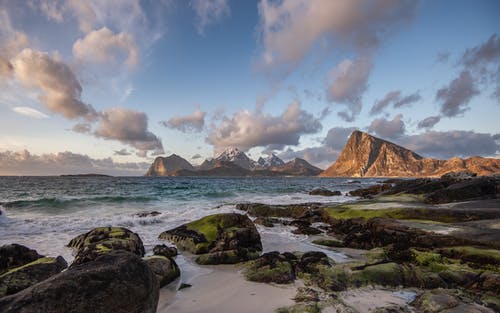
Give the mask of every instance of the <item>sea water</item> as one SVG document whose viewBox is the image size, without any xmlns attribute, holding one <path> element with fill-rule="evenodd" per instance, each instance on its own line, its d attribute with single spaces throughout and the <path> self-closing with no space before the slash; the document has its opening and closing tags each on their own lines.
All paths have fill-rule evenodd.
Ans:
<svg viewBox="0 0 500 313">
<path fill-rule="evenodd" d="M 288 177 L 270 178 L 243 178 L 125 177 L 0 177 L 0 245 L 16 243 L 35 249 L 41 254 L 49 256 L 62 255 L 69 263 L 73 258 L 71 251 L 66 245 L 74 237 L 99 226 L 120 226 L 125 227 L 139 234 L 144 243 L 147 253 L 151 253 L 153 247 L 164 242 L 157 238 L 160 233 L 169 229 L 210 214 L 226 212 L 238 212 L 235 208 L 236 203 L 255 202 L 270 204 L 286 204 L 310 202 L 343 202 L 354 199 L 345 195 L 348 191 L 373 184 L 376 179 L 360 179 L 354 182 L 350 179 L 316 178 L 292 178 Z M 307 236 L 291 234 L 293 228 L 281 226 L 270 228 L 258 226 L 263 242 L 264 250 L 311 250 L 311 245 L 307 241 Z M 311 189 L 320 188 L 342 191 L 342 196 L 327 197 L 307 195 Z M 139 217 L 136 213 L 156 211 L 162 213 L 156 216 Z M 339 261 L 343 258 L 341 254 L 328 254 Z"/>
</svg>

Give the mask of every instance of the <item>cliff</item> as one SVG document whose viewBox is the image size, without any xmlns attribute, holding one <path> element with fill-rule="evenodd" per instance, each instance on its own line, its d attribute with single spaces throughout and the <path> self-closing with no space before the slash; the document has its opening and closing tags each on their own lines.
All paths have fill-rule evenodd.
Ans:
<svg viewBox="0 0 500 313">
<path fill-rule="evenodd" d="M 157 157 L 145 175 L 146 176 L 171 176 L 178 171 L 183 170 L 194 170 L 194 168 L 188 161 L 181 157 L 175 154 L 173 154 L 167 157 Z"/>
</svg>

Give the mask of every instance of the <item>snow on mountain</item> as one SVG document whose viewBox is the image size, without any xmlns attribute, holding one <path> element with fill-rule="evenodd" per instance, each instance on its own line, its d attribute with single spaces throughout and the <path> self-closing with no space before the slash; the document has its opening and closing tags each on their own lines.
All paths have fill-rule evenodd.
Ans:
<svg viewBox="0 0 500 313">
<path fill-rule="evenodd" d="M 258 166 L 262 168 L 268 168 L 277 166 L 281 166 L 285 164 L 285 162 L 274 154 L 273 154 L 265 158 L 261 157 L 260 157 L 257 162 Z"/>
</svg>

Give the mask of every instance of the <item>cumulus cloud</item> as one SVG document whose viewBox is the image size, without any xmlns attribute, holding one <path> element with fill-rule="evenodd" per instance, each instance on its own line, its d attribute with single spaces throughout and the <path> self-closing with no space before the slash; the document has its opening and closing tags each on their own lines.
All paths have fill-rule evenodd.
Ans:
<svg viewBox="0 0 500 313">
<path fill-rule="evenodd" d="M 24 86 L 32 88 L 38 88 L 40 92 L 39 100 L 51 111 L 60 114 L 69 119 L 84 118 L 90 120 L 95 119 L 96 113 L 92 106 L 81 101 L 81 97 L 82 87 L 74 74 L 69 67 L 56 56 L 51 56 L 45 53 L 26 48 L 10 61 L 13 67 L 14 75 Z"/>
<path fill-rule="evenodd" d="M 299 102 L 292 102 L 280 116 L 274 116 L 264 113 L 260 110 L 252 112 L 246 110 L 238 111 L 230 118 L 224 117 L 218 125 L 214 125 L 207 137 L 206 141 L 214 146 L 216 153 L 229 146 L 234 146 L 244 150 L 259 146 L 263 147 L 274 144 L 289 145 L 297 145 L 301 136 L 305 134 L 311 134 L 316 133 L 322 129 L 320 121 L 311 114 L 301 109 Z"/>
<path fill-rule="evenodd" d="M 421 98 L 419 91 L 412 94 L 406 96 L 402 96 L 401 91 L 397 90 L 398 91 L 392 91 L 386 94 L 382 100 L 377 100 L 370 110 L 370 115 L 375 115 L 383 112 L 386 108 L 392 104 L 394 108 L 399 108 L 406 105 L 410 105 L 422 99 Z"/>
<path fill-rule="evenodd" d="M 479 93 L 475 85 L 474 79 L 469 71 L 463 70 L 457 78 L 451 81 L 448 86 L 446 86 L 438 90 L 436 94 L 436 100 L 440 102 L 442 115 L 446 117 L 453 117 L 462 114 L 469 109 L 468 104 L 473 97 Z"/>
<path fill-rule="evenodd" d="M 328 147 L 332 148 L 336 150 L 342 150 L 345 145 L 349 137 L 353 131 L 357 130 L 357 128 L 355 127 L 332 127 L 328 132 L 326 136 L 323 141 L 323 144 Z"/>
<path fill-rule="evenodd" d="M 441 119 L 440 116 L 431 116 L 424 119 L 418 123 L 417 127 L 420 129 L 424 128 L 429 129 L 435 126 L 440 120 Z"/>
<path fill-rule="evenodd" d="M 69 152 L 62 152 L 49 154 L 35 155 L 26 150 L 16 152 L 14 151 L 8 151 L 0 152 L 0 175 L 52 175 L 69 174 L 96 173 L 114 175 L 140 175 L 144 174 L 150 164 L 145 162 L 135 163 L 131 162 L 127 163 L 121 163 L 115 162 L 110 158 L 94 159 L 86 155 Z"/>
<path fill-rule="evenodd" d="M 224 18 L 230 16 L 231 12 L 228 0 L 194 0 L 190 3 L 196 15 L 196 27 L 199 34 L 204 34 L 205 28 L 210 25 L 220 22 Z"/>
<path fill-rule="evenodd" d="M 161 141 L 158 137 L 148 130 L 148 120 L 146 114 L 144 113 L 118 107 L 105 110 L 99 114 L 99 123 L 98 128 L 94 131 L 95 136 L 110 140 L 117 140 L 138 150 L 138 155 L 145 157 L 149 151 L 153 151 L 153 153 L 163 153 L 163 147 Z"/>
<path fill-rule="evenodd" d="M 415 12 L 417 1 L 395 1 L 377 0 L 373 1 L 351 0 L 332 1 L 328 0 L 286 0 L 280 1 L 262 0 L 259 5 L 261 36 L 263 43 L 262 61 L 264 66 L 274 68 L 281 66 L 293 67 L 302 61 L 311 48 L 321 40 L 328 42 L 332 48 L 336 43 L 351 48 L 357 51 L 366 51 L 375 48 L 391 32 L 398 28 L 401 23 L 411 20 Z"/>
<path fill-rule="evenodd" d="M 329 101 L 332 101 L 347 105 L 347 110 L 339 113 L 340 117 L 347 121 L 352 122 L 360 112 L 362 108 L 362 97 L 367 88 L 367 83 L 372 67 L 371 59 L 365 57 L 360 59 L 352 60 L 346 59 L 330 71 L 327 78 L 329 86 L 327 92 L 327 97 Z"/>
<path fill-rule="evenodd" d="M 485 66 L 489 64 L 500 60 L 500 38 L 497 34 L 493 34 L 486 42 L 480 45 L 466 50 L 463 55 L 461 61 L 462 64 L 467 67 L 476 67 Z"/>
<path fill-rule="evenodd" d="M 368 131 L 374 133 L 379 136 L 386 138 L 397 138 L 405 134 L 405 124 L 403 120 L 402 121 L 403 115 L 398 113 L 392 120 L 388 120 L 383 118 L 374 119 L 368 128 Z"/>
<path fill-rule="evenodd" d="M 183 132 L 202 132 L 205 122 L 205 117 L 206 113 L 197 108 L 191 115 L 174 117 L 166 121 L 161 122 L 165 127 L 179 130 Z"/>
<path fill-rule="evenodd" d="M 133 40 L 132 36 L 122 32 L 118 34 L 113 33 L 110 29 L 104 27 L 98 30 L 95 30 L 89 33 L 82 39 L 78 39 L 73 46 L 73 54 L 76 59 L 89 62 L 102 63 L 112 63 L 116 62 L 116 55 L 121 52 L 127 55 L 125 63 L 130 69 L 136 66 L 138 62 L 138 50 Z"/>
<path fill-rule="evenodd" d="M 498 138 L 500 134 L 478 133 L 471 131 L 462 131 L 456 130 L 454 131 L 446 131 L 442 132 L 434 131 L 430 131 L 417 135 L 405 136 L 398 139 L 398 143 L 405 147 L 410 149 L 424 156 L 446 159 L 457 156 L 459 157 L 480 156 L 495 156 L 500 150 L 500 146 L 498 143 Z"/>
<path fill-rule="evenodd" d="M 0 61 L 2 58 L 4 62 L 14 56 L 20 51 L 29 45 L 28 37 L 24 33 L 13 28 L 10 18 L 7 11 L 0 8 Z"/>
<path fill-rule="evenodd" d="M 38 119 L 47 118 L 49 117 L 45 114 L 35 109 L 30 107 L 21 106 L 19 107 L 13 107 L 12 110 L 13 111 L 19 114 L 34 118 Z"/>
</svg>

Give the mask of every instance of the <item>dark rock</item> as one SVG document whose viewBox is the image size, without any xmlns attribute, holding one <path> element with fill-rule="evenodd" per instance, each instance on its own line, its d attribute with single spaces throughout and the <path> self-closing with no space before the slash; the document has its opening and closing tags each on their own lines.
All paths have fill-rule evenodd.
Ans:
<svg viewBox="0 0 500 313">
<path fill-rule="evenodd" d="M 178 290 L 182 290 L 183 289 L 192 287 L 192 286 L 191 284 L 181 283 L 181 284 L 178 289 Z"/>
<path fill-rule="evenodd" d="M 324 265 L 329 266 L 331 265 L 329 260 L 326 254 L 320 251 L 310 251 L 305 253 L 301 256 L 300 261 L 297 266 L 298 266 L 299 271 L 307 273 L 317 272 L 317 266 L 320 265 Z"/>
<path fill-rule="evenodd" d="M 338 191 L 333 191 L 326 189 L 322 188 L 318 188 L 309 192 L 309 195 L 329 196 L 340 196 L 342 192 Z"/>
<path fill-rule="evenodd" d="M 173 247 L 169 247 L 164 244 L 160 245 L 156 245 L 153 249 L 153 254 L 156 255 L 167 257 L 171 258 L 177 256 L 178 254 L 177 248 Z"/>
<path fill-rule="evenodd" d="M 320 210 L 321 204 L 319 203 L 307 203 L 303 204 L 283 205 L 272 205 L 256 203 L 244 203 L 235 205 L 237 210 L 246 211 L 249 215 L 257 217 L 285 217 L 299 219 L 303 219 L 304 214 L 306 214 L 310 211 L 315 210 Z"/>
<path fill-rule="evenodd" d="M 161 215 L 161 212 L 155 211 L 149 211 L 151 212 L 145 211 L 147 212 L 140 212 L 133 215 L 141 218 L 148 217 L 154 217 L 158 215 Z"/>
<path fill-rule="evenodd" d="M 10 244 L 8 245 L 4 245 L 0 247 L 0 275 L 6 272 L 11 269 L 30 263 L 44 256 L 38 254 L 37 251 L 18 244 Z"/>
<path fill-rule="evenodd" d="M 458 294 L 452 290 L 438 289 L 429 291 L 425 291 L 410 304 L 416 308 L 418 312 L 428 312 L 432 313 L 443 312 L 465 313 L 469 312 L 486 313 L 493 313 L 492 310 L 476 304 L 473 300 Z"/>
<path fill-rule="evenodd" d="M 323 233 L 322 231 L 316 228 L 308 226 L 300 226 L 296 228 L 298 229 L 293 230 L 292 233 L 295 234 L 311 235 L 315 235 Z"/>
<path fill-rule="evenodd" d="M 388 190 L 392 188 L 392 184 L 388 183 L 383 183 L 385 184 L 374 185 L 367 188 L 357 189 L 349 192 L 349 195 L 354 196 L 362 197 L 365 198 L 371 196 L 376 195 L 384 191 Z"/>
<path fill-rule="evenodd" d="M 154 273 L 160 283 L 160 288 L 168 284 L 173 281 L 180 276 L 180 272 L 179 268 L 174 260 L 168 257 L 155 255 L 155 256 L 146 257 L 144 260 Z"/>
<path fill-rule="evenodd" d="M 45 257 L 40 258 L 32 262 L 10 270 L 0 276 L 0 297 L 17 293 L 18 292 L 57 274 L 67 267 L 66 261 L 60 256 L 56 258 Z"/>
<path fill-rule="evenodd" d="M 254 220 L 255 225 L 256 224 L 261 225 L 267 227 L 274 227 L 274 224 L 279 222 L 279 220 L 274 218 L 263 217 L 259 217 Z"/>
<path fill-rule="evenodd" d="M 195 254 L 205 254 L 198 257 L 197 260 L 200 264 L 218 264 L 225 263 L 230 264 L 257 258 L 262 249 L 262 245 L 258 231 L 252 221 L 245 215 L 234 213 L 226 213 L 207 216 L 203 218 L 164 232 L 160 234 L 159 238 L 171 241 L 176 244 L 179 249 L 187 250 Z"/>
<path fill-rule="evenodd" d="M 76 250 L 76 256 L 71 266 L 95 260 L 99 256 L 111 252 L 111 251 L 122 250 L 128 251 L 141 257 L 144 256 L 145 251 L 142 241 L 138 235 L 127 229 L 122 227 L 100 227 L 78 236 L 74 238 L 69 242 L 68 246 Z"/>
<path fill-rule="evenodd" d="M 292 283 L 296 278 L 294 267 L 289 258 L 291 256 L 281 254 L 276 251 L 272 252 L 266 253 L 249 264 L 245 270 L 245 275 L 248 280 L 258 282 L 284 284 Z"/>
<path fill-rule="evenodd" d="M 24 313 L 39 312 L 62 313 L 70 312 L 75 313 L 104 313 L 108 312 L 119 313 L 128 313 L 132 312 L 151 313 L 156 312 L 159 294 L 159 284 L 153 272 L 137 255 L 124 251 L 114 251 L 99 256 L 93 261 L 75 266 L 44 281 L 13 295 L 0 299 L 0 313 Z"/>
<path fill-rule="evenodd" d="M 328 247 L 343 247 L 345 246 L 343 242 L 343 241 L 335 239 L 318 239 L 311 242 L 314 244 L 315 244 Z"/>
<path fill-rule="evenodd" d="M 497 193 L 500 187 L 500 177 L 481 177 L 462 181 L 452 184 L 445 188 L 438 190 L 427 195 L 424 201 L 427 203 L 431 203 L 435 204 L 440 203 L 446 203 L 458 201 L 462 201 L 476 199 L 496 198 Z"/>
<path fill-rule="evenodd" d="M 458 181 L 470 179 L 476 177 L 477 177 L 477 173 L 476 173 L 466 170 L 467 171 L 452 172 L 454 171 L 445 174 L 441 176 L 441 180 L 445 180 Z"/>
</svg>

